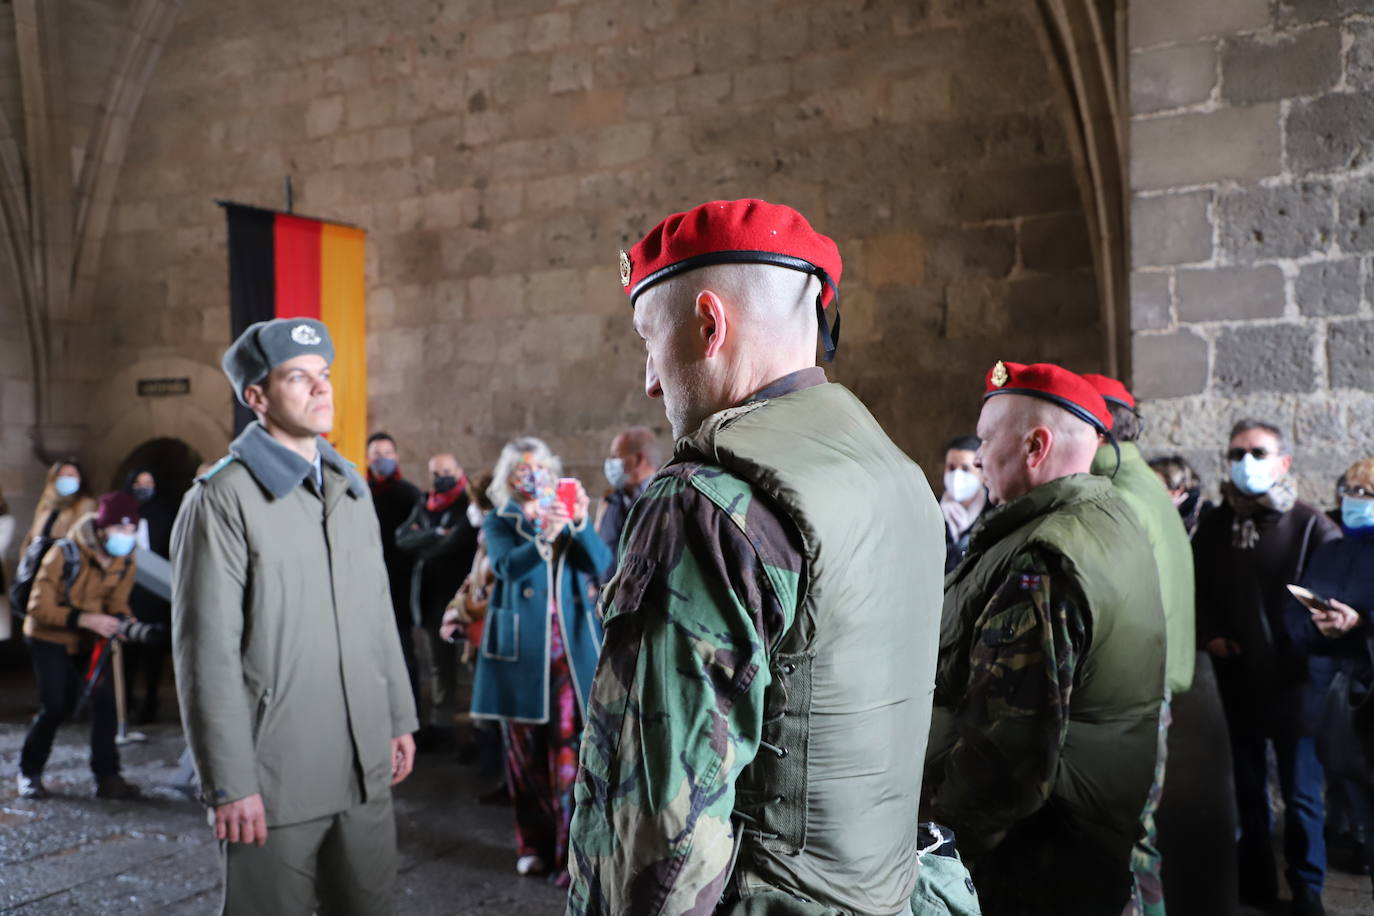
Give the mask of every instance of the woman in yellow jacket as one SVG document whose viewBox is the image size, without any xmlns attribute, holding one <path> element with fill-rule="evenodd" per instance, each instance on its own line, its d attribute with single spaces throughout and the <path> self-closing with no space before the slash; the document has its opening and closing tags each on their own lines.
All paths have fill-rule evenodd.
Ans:
<svg viewBox="0 0 1374 916">
<path fill-rule="evenodd" d="M 139 517 L 138 500 L 125 493 L 109 493 L 101 498 L 97 511 L 79 518 L 66 535 L 77 546 L 77 567 L 68 587 L 67 558 L 60 544 L 55 544 L 46 552 L 32 586 L 23 627 L 39 689 L 39 708 L 23 743 L 18 780 L 19 796 L 26 798 L 47 797 L 41 778 L 58 726 L 71 714 L 83 691 L 90 650 L 101 640 L 118 635 L 122 618 L 130 617 L 129 596 L 135 580 L 132 556 Z M 121 778 L 115 739 L 117 725 L 112 680 L 107 670 L 92 689 L 91 766 L 99 798 L 125 798 L 137 795 L 139 791 Z"/>
</svg>

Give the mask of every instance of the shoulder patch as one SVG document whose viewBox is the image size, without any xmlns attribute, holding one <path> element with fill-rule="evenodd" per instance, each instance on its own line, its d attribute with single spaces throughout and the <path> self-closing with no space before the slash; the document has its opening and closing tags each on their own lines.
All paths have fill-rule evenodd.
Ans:
<svg viewBox="0 0 1374 916">
<path fill-rule="evenodd" d="M 219 473 L 231 464 L 235 462 L 236 458 L 232 455 L 227 455 L 222 458 L 202 476 L 198 480 L 203 483 L 208 481 Z"/>
<path fill-rule="evenodd" d="M 1039 592 L 1042 588 L 1042 578 L 1040 575 L 1024 574 L 1020 578 L 1020 590 L 1030 592 Z"/>
</svg>

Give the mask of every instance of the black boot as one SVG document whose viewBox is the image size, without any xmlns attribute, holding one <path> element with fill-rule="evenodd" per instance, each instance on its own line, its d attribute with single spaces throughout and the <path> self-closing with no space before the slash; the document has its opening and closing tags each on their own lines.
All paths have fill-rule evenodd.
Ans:
<svg viewBox="0 0 1374 916">
<path fill-rule="evenodd" d="M 96 788 L 95 793 L 98 798 L 115 800 L 136 798 L 142 796 L 139 788 L 123 779 L 118 773 L 112 775 L 96 777 Z"/>
<path fill-rule="evenodd" d="M 1325 912 L 1321 897 L 1320 892 L 1312 888 L 1304 887 L 1295 887 L 1293 891 L 1293 897 L 1290 912 L 1293 916 L 1324 916 Z"/>
</svg>

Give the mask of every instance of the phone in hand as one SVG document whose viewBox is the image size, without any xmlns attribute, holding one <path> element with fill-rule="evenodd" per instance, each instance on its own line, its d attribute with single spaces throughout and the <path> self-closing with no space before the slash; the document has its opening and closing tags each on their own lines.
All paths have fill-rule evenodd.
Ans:
<svg viewBox="0 0 1374 916">
<path fill-rule="evenodd" d="M 557 483 L 556 492 L 557 499 L 562 503 L 569 518 L 574 516 L 577 499 L 577 480 L 573 478 L 560 478 Z"/>
<path fill-rule="evenodd" d="M 1313 613 L 1331 612 L 1337 609 L 1325 598 L 1301 586 L 1290 584 L 1286 586 L 1295 599 Z"/>
</svg>

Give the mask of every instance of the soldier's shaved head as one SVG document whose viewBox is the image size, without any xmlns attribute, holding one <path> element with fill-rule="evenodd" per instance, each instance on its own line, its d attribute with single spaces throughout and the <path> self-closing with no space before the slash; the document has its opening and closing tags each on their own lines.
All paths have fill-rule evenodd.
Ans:
<svg viewBox="0 0 1374 916">
<path fill-rule="evenodd" d="M 456 477 L 462 476 L 463 470 L 452 453 L 439 453 L 432 456 L 429 461 L 428 467 L 431 474 L 437 476 L 448 475 Z"/>
<path fill-rule="evenodd" d="M 1089 473 L 1099 442 L 1098 433 L 1093 427 L 1052 403 L 1039 398 L 1005 394 L 985 400 L 978 426 L 978 435 L 983 441 L 977 459 L 983 471 L 990 498 L 996 505 L 1009 502 L 1050 481 L 1078 473 Z"/>
<path fill-rule="evenodd" d="M 814 305 L 820 281 L 802 272 L 766 265 L 736 264 L 711 266 L 685 273 L 650 288 L 635 303 L 635 327 L 648 348 L 645 389 L 651 397 L 662 396 L 675 438 L 690 433 L 710 414 L 741 402 L 768 383 L 800 369 L 815 366 L 817 324 Z"/>
</svg>

